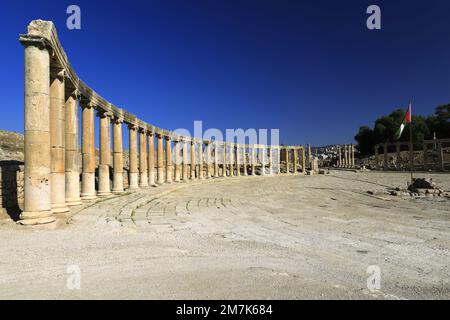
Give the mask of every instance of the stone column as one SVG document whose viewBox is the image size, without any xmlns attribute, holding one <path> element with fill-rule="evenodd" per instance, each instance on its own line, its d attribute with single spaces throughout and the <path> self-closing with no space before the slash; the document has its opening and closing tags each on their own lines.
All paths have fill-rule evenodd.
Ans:
<svg viewBox="0 0 450 320">
<path fill-rule="evenodd" d="M 345 143 L 344 147 L 343 152 L 344 150 L 343 159 L 343 166 L 344 168 L 347 167 L 348 164 L 347 159 L 348 153 L 347 146 Z"/>
<path fill-rule="evenodd" d="M 65 181 L 65 192 L 66 204 L 69 206 L 76 206 L 82 204 L 80 196 L 80 184 L 78 160 L 78 106 L 79 92 L 73 91 L 67 98 L 65 104 L 65 117 L 66 121 L 65 132 L 65 172 L 66 176 Z"/>
<path fill-rule="evenodd" d="M 149 181 L 149 185 L 152 186 L 156 186 L 155 179 L 155 156 L 154 137 L 154 133 L 149 131 L 148 132 L 147 138 L 148 142 L 148 165 Z"/>
<path fill-rule="evenodd" d="M 206 148 L 206 177 L 207 179 L 211 178 L 211 144 L 208 140 L 208 142 L 205 142 Z"/>
<path fill-rule="evenodd" d="M 100 154 L 98 172 L 98 196 L 108 196 L 111 194 L 110 185 L 110 159 L 111 155 L 110 148 L 110 117 L 111 115 L 100 110 L 97 114 L 100 120 Z"/>
<path fill-rule="evenodd" d="M 82 106 L 83 110 L 82 111 L 82 179 L 81 196 L 82 200 L 91 200 L 96 198 L 95 181 L 95 159 L 94 114 L 94 107 L 91 103 L 87 103 Z"/>
<path fill-rule="evenodd" d="M 226 177 L 227 173 L 227 169 L 226 152 L 226 145 L 224 142 L 222 145 L 222 177 Z"/>
<path fill-rule="evenodd" d="M 277 173 L 278 175 L 281 174 L 281 149 L 278 145 L 277 150 Z"/>
<path fill-rule="evenodd" d="M 159 133 L 156 134 L 157 142 L 157 183 L 159 184 L 163 184 L 165 180 L 164 179 L 164 159 L 163 140 L 163 136 Z"/>
<path fill-rule="evenodd" d="M 305 148 L 303 147 L 301 148 L 302 156 L 302 173 L 305 174 L 306 174 L 306 165 L 305 152 Z"/>
<path fill-rule="evenodd" d="M 263 146 L 260 148 L 261 160 L 261 169 L 262 167 L 261 175 L 266 175 L 266 167 L 265 169 L 266 163 L 266 154 L 267 150 L 265 146 Z"/>
<path fill-rule="evenodd" d="M 354 168 L 355 166 L 355 147 L 352 143 L 351 148 L 352 149 L 351 156 L 351 167 Z"/>
<path fill-rule="evenodd" d="M 246 176 L 248 175 L 247 168 L 247 147 L 245 144 L 243 147 L 243 175 Z"/>
<path fill-rule="evenodd" d="M 198 153 L 199 163 L 198 167 L 199 173 L 199 179 L 203 179 L 204 178 L 203 171 L 203 142 L 201 141 L 198 146 Z"/>
<path fill-rule="evenodd" d="M 188 152 L 187 143 L 186 139 L 183 139 L 182 144 L 182 162 L 183 160 L 182 169 L 182 177 L 183 181 L 187 182 L 188 180 L 189 173 L 188 160 Z"/>
<path fill-rule="evenodd" d="M 175 166 L 174 175 L 174 182 L 180 182 L 181 176 L 181 166 L 182 166 L 180 154 L 181 152 L 180 144 L 178 139 L 174 139 L 173 141 L 174 143 L 173 147 L 174 161 L 174 168 Z"/>
<path fill-rule="evenodd" d="M 339 167 L 342 167 L 342 155 L 341 157 L 342 153 L 341 147 L 340 145 L 336 148 L 338 148 L 338 162 L 337 166 Z"/>
<path fill-rule="evenodd" d="M 312 154 L 311 146 L 310 144 L 306 145 L 308 146 L 308 164 L 310 167 L 311 169 L 313 165 L 312 163 L 313 159 Z"/>
<path fill-rule="evenodd" d="M 167 136 L 165 137 L 166 145 L 166 181 L 167 183 L 171 183 L 173 180 L 173 171 L 172 154 L 171 149 L 172 151 L 171 142 L 171 137 Z"/>
<path fill-rule="evenodd" d="M 24 113 L 25 118 L 24 129 L 25 133 L 24 148 L 25 165 L 24 168 L 24 204 L 23 211 L 20 216 L 20 223 L 24 225 L 32 225 L 50 223 L 56 221 L 51 210 L 51 176 L 50 167 L 51 163 L 50 150 L 50 91 L 49 87 L 50 79 L 50 59 L 48 49 L 44 39 L 30 38 L 26 36 L 22 36 L 19 41 L 25 46 Z"/>
<path fill-rule="evenodd" d="M 286 160 L 286 174 L 290 174 L 290 155 L 289 148 L 287 147 L 285 148 Z"/>
<path fill-rule="evenodd" d="M 375 166 L 378 171 L 379 169 L 379 145 L 376 145 L 374 149 L 375 157 Z"/>
<path fill-rule="evenodd" d="M 52 208 L 53 213 L 63 213 L 69 211 L 65 199 L 65 78 L 64 70 L 51 68 L 50 91 L 50 134 L 51 156 L 51 186 Z"/>
<path fill-rule="evenodd" d="M 256 155 L 255 146 L 252 146 L 251 149 L 251 162 L 252 174 L 253 176 L 256 175 Z"/>
<path fill-rule="evenodd" d="M 229 160 L 230 164 L 229 167 L 230 172 L 229 176 L 232 177 L 234 176 L 234 145 L 235 144 L 231 143 L 229 145 Z"/>
<path fill-rule="evenodd" d="M 240 146 L 238 143 L 235 147 L 236 166 L 236 176 L 240 177 L 239 176 L 241 175 L 240 170 L 240 154 L 239 150 Z"/>
<path fill-rule="evenodd" d="M 387 143 L 384 143 L 383 148 L 384 153 L 383 157 L 384 155 L 383 167 L 385 171 L 388 170 L 388 152 Z"/>
<path fill-rule="evenodd" d="M 297 174 L 298 172 L 298 150 L 297 148 L 293 148 L 293 164 L 294 174 Z"/>
<path fill-rule="evenodd" d="M 428 158 L 427 143 L 424 142 L 423 145 L 423 160 L 424 170 L 428 170 Z"/>
<path fill-rule="evenodd" d="M 144 188 L 144 187 L 148 187 L 148 170 L 147 166 L 148 162 L 147 155 L 147 147 L 146 130 L 143 128 L 139 128 L 139 139 L 140 137 L 139 146 L 139 187 Z"/>
<path fill-rule="evenodd" d="M 218 178 L 219 176 L 219 163 L 218 146 L 218 142 L 216 141 L 214 141 L 214 178 Z"/>
<path fill-rule="evenodd" d="M 113 186 L 112 193 L 124 193 L 123 178 L 123 146 L 122 127 L 123 119 L 116 117 L 113 120 Z"/>
<path fill-rule="evenodd" d="M 137 144 L 137 127 L 133 124 L 129 124 L 128 129 L 129 127 L 129 185 L 128 189 L 133 190 L 139 188 L 138 181 L 138 167 Z"/>
<path fill-rule="evenodd" d="M 269 175 L 273 175 L 274 171 L 273 170 L 273 155 L 272 148 L 270 145 L 268 149 L 269 157 Z"/>
<path fill-rule="evenodd" d="M 195 151 L 195 142 L 193 138 L 190 143 L 191 143 L 190 152 L 191 159 L 190 170 L 190 179 L 192 180 L 196 179 L 196 169 Z"/>
</svg>

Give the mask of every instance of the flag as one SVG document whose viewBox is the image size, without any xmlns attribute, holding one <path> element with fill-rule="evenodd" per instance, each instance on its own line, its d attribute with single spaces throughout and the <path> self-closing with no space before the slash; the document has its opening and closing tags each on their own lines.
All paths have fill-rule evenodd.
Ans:
<svg viewBox="0 0 450 320">
<path fill-rule="evenodd" d="M 400 139 L 400 138 L 405 127 L 407 123 L 411 123 L 411 118 L 412 108 L 410 103 L 408 109 L 406 113 L 403 121 L 396 133 L 395 135 L 395 139 L 397 140 Z"/>
</svg>

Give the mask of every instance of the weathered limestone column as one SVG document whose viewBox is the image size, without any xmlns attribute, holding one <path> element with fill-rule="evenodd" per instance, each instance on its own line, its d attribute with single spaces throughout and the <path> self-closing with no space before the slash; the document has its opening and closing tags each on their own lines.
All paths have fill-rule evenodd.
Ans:
<svg viewBox="0 0 450 320">
<path fill-rule="evenodd" d="M 207 164 L 206 171 L 206 177 L 207 179 L 211 178 L 211 143 L 208 141 L 205 142 L 206 148 L 206 166 Z"/>
<path fill-rule="evenodd" d="M 253 147 L 250 147 L 251 151 L 251 164 L 252 172 L 252 176 L 256 175 L 256 155 L 255 146 L 251 146 Z"/>
<path fill-rule="evenodd" d="M 298 150 L 297 148 L 293 148 L 293 164 L 294 174 L 297 174 L 298 172 Z"/>
<path fill-rule="evenodd" d="M 175 169 L 174 178 L 174 182 L 180 182 L 181 178 L 181 164 L 182 166 L 180 154 L 181 153 L 179 139 L 174 138 L 176 139 L 173 140 L 174 144 L 173 148 L 174 158 L 174 165 Z"/>
<path fill-rule="evenodd" d="M 352 143 L 351 148 L 352 149 L 351 156 L 351 167 L 354 168 L 355 166 L 355 147 Z"/>
<path fill-rule="evenodd" d="M 441 171 L 445 171 L 444 160 L 444 156 L 443 151 L 442 142 L 438 142 L 438 152 L 439 164 L 439 168 Z"/>
<path fill-rule="evenodd" d="M 219 145 L 217 141 L 215 141 L 214 144 L 214 177 L 217 178 L 219 177 L 219 154 L 218 149 Z"/>
<path fill-rule="evenodd" d="M 229 167 L 230 172 L 229 176 L 232 177 L 234 176 L 234 145 L 235 144 L 231 143 L 229 145 L 229 160 L 230 164 Z"/>
<path fill-rule="evenodd" d="M 111 115 L 100 110 L 97 114 L 100 120 L 100 155 L 98 171 L 98 196 L 108 196 L 111 194 L 110 185 L 110 159 L 111 155 L 110 148 L 110 117 Z"/>
<path fill-rule="evenodd" d="M 247 147 L 244 143 L 243 150 L 243 175 L 246 176 L 248 175 L 247 168 Z"/>
<path fill-rule="evenodd" d="M 146 130 L 143 128 L 139 128 L 139 136 L 140 140 L 139 147 L 139 185 L 141 188 L 148 187 L 148 170 L 147 166 L 148 162 L 147 155 L 147 147 Z"/>
<path fill-rule="evenodd" d="M 183 160 L 182 169 L 182 177 L 183 181 L 187 182 L 188 180 L 189 173 L 188 160 L 188 150 L 187 143 L 186 139 L 183 139 L 182 144 L 182 162 Z"/>
<path fill-rule="evenodd" d="M 123 119 L 116 117 L 113 120 L 113 186 L 112 193 L 124 193 L 123 178 L 123 146 L 122 127 Z"/>
<path fill-rule="evenodd" d="M 289 174 L 290 174 L 290 155 L 289 148 L 287 147 L 285 148 L 286 152 L 286 173 Z"/>
<path fill-rule="evenodd" d="M 95 164 L 94 119 L 94 108 L 93 104 L 89 103 L 83 103 L 82 108 L 82 175 L 82 179 L 81 196 L 82 200 L 91 200 L 96 198 L 95 181 Z"/>
<path fill-rule="evenodd" d="M 345 143 L 344 147 L 343 162 L 343 166 L 345 169 L 348 165 L 348 160 L 347 162 L 348 153 L 347 146 Z"/>
<path fill-rule="evenodd" d="M 273 150 L 271 146 L 270 145 L 268 149 L 269 157 L 269 175 L 273 175 L 274 171 L 273 170 L 273 154 L 272 150 Z"/>
<path fill-rule="evenodd" d="M 203 141 L 200 141 L 199 145 L 198 146 L 198 153 L 199 163 L 198 167 L 199 173 L 199 179 L 203 179 L 204 178 L 203 171 Z"/>
<path fill-rule="evenodd" d="M 261 169 L 262 167 L 261 175 L 266 175 L 266 170 L 265 165 L 266 167 L 266 154 L 267 150 L 265 146 L 261 146 L 260 150 L 261 158 Z"/>
<path fill-rule="evenodd" d="M 313 164 L 312 163 L 313 159 L 312 155 L 311 146 L 310 144 L 306 145 L 308 146 L 308 164 L 311 169 L 312 169 Z"/>
<path fill-rule="evenodd" d="M 383 148 L 384 153 L 383 157 L 384 155 L 383 167 L 385 171 L 388 170 L 388 152 L 387 143 L 384 143 Z"/>
<path fill-rule="evenodd" d="M 172 154 L 171 149 L 172 151 L 171 142 L 171 138 L 170 136 L 166 136 L 165 138 L 166 142 L 166 181 L 167 183 L 171 183 L 173 180 L 173 171 Z"/>
<path fill-rule="evenodd" d="M 236 144 L 235 149 L 236 165 L 236 176 L 239 177 L 241 175 L 240 170 L 240 154 L 239 150 L 240 146 L 239 144 Z"/>
<path fill-rule="evenodd" d="M 154 137 L 154 133 L 150 131 L 147 131 L 148 149 L 148 164 L 149 184 L 151 186 L 156 186 L 155 179 L 155 156 Z"/>
<path fill-rule="evenodd" d="M 281 173 L 281 149 L 279 145 L 277 148 L 277 174 L 280 175 Z"/>
<path fill-rule="evenodd" d="M 195 142 L 193 138 L 192 138 L 191 142 L 190 153 L 191 158 L 190 171 L 190 178 L 191 180 L 195 180 L 196 178 L 196 170 L 195 149 Z"/>
<path fill-rule="evenodd" d="M 138 181 L 138 167 L 137 144 L 137 127 L 133 124 L 128 124 L 129 132 L 129 185 L 128 189 L 132 190 L 139 188 Z"/>
<path fill-rule="evenodd" d="M 227 169 L 226 152 L 226 142 L 222 143 L 222 177 L 226 177 L 227 175 Z"/>
<path fill-rule="evenodd" d="M 50 91 L 50 134 L 51 156 L 51 182 L 52 208 L 53 213 L 63 213 L 69 211 L 65 199 L 65 78 L 64 70 L 51 68 Z"/>
<path fill-rule="evenodd" d="M 423 158 L 424 170 L 428 170 L 428 158 L 427 143 L 424 142 L 423 145 Z"/>
<path fill-rule="evenodd" d="M 374 149 L 375 159 L 375 165 L 377 170 L 379 170 L 379 145 L 376 145 Z"/>
<path fill-rule="evenodd" d="M 163 140 L 163 136 L 159 133 L 156 134 L 157 142 L 157 183 L 159 184 L 163 184 L 165 180 L 164 179 L 164 159 Z"/>
<path fill-rule="evenodd" d="M 82 204 L 80 196 L 80 183 L 79 178 L 78 155 L 78 104 L 79 94 L 77 91 L 73 91 L 67 98 L 65 104 L 65 117 L 66 121 L 65 132 L 65 172 L 66 176 L 65 181 L 65 192 L 66 204 L 69 206 L 76 206 Z"/>
<path fill-rule="evenodd" d="M 337 148 L 338 148 L 338 162 L 337 166 L 340 167 L 342 167 L 342 152 L 340 144 Z"/>
<path fill-rule="evenodd" d="M 49 86 L 50 80 L 50 59 L 47 45 L 44 39 L 40 39 L 23 36 L 19 40 L 25 48 L 25 55 L 24 108 L 25 118 L 24 129 L 25 133 L 24 150 L 25 162 L 24 185 L 24 205 L 20 223 L 24 225 L 32 225 L 50 223 L 56 221 L 51 210 L 51 187 L 50 183 L 51 177 L 50 167 L 51 163 L 50 150 L 50 90 Z"/>
<path fill-rule="evenodd" d="M 302 157 L 302 173 L 305 174 L 306 174 L 306 165 L 305 152 L 305 148 L 303 147 L 301 147 Z"/>
</svg>

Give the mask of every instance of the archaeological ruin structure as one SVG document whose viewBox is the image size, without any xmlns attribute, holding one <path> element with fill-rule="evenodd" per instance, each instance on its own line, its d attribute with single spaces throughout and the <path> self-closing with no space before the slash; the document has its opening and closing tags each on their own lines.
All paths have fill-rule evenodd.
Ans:
<svg viewBox="0 0 450 320">
<path fill-rule="evenodd" d="M 347 145 L 349 144 L 344 144 L 346 145 L 338 145 L 337 148 L 338 157 L 337 162 L 337 167 L 342 168 L 354 168 L 355 166 L 355 149 L 353 144 Z"/>
<path fill-rule="evenodd" d="M 55 214 L 69 212 L 70 208 L 98 198 L 114 196 L 128 190 L 151 187 L 167 183 L 236 176 L 289 174 L 306 173 L 305 149 L 300 146 L 290 146 L 247 144 L 238 144 L 230 142 L 204 140 L 176 134 L 149 124 L 131 113 L 114 105 L 100 96 L 77 76 L 60 43 L 53 23 L 40 20 L 30 22 L 27 34 L 21 35 L 20 39 L 25 51 L 25 93 L 24 200 L 19 222 L 24 225 L 46 224 L 55 221 Z M 124 171 L 125 154 L 122 136 L 124 126 L 129 132 L 128 172 Z M 99 137 L 98 166 L 96 160 L 95 126 L 99 125 Z M 81 128 L 79 129 L 79 106 L 81 106 Z M 81 173 L 78 157 L 81 148 Z M 349 158 L 346 163 L 355 163 Z"/>
</svg>

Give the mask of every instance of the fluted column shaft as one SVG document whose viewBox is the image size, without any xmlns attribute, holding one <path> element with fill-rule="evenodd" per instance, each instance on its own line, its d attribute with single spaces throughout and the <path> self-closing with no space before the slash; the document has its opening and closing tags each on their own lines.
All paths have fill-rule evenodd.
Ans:
<svg viewBox="0 0 450 320">
<path fill-rule="evenodd" d="M 67 97 L 65 104 L 66 121 L 65 132 L 65 142 L 66 146 L 65 151 L 65 171 L 66 177 L 65 181 L 66 203 L 69 206 L 76 206 L 82 204 L 80 196 L 80 182 L 79 177 L 78 154 L 78 100 L 77 92 L 74 92 Z"/>
<path fill-rule="evenodd" d="M 109 115 L 103 112 L 98 112 L 98 116 L 100 119 L 100 155 L 98 172 L 99 178 L 98 192 L 98 196 L 107 196 L 111 194 L 110 187 L 110 159 L 111 155 L 110 148 L 110 119 Z"/>
<path fill-rule="evenodd" d="M 139 133 L 140 142 L 139 145 L 139 186 L 142 187 L 148 187 L 148 169 L 147 164 L 148 166 L 147 151 L 147 147 L 146 130 L 140 128 Z"/>
<path fill-rule="evenodd" d="M 187 182 L 188 180 L 189 175 L 188 158 L 188 150 L 187 141 L 183 140 L 182 143 L 182 177 L 183 181 Z"/>
<path fill-rule="evenodd" d="M 123 119 L 115 118 L 113 122 L 113 190 L 112 188 L 113 193 L 120 193 L 124 192 L 123 179 L 123 146 L 122 127 Z"/>
<path fill-rule="evenodd" d="M 163 184 L 164 182 L 164 157 L 163 140 L 163 136 L 159 134 L 156 135 L 157 139 L 157 183 L 159 184 Z"/>
<path fill-rule="evenodd" d="M 137 129 L 135 125 L 130 124 L 129 127 L 129 186 L 128 188 L 132 190 L 139 188 L 138 181 L 138 172 L 139 174 L 138 167 L 137 134 Z"/>
<path fill-rule="evenodd" d="M 147 138 L 148 142 L 148 169 L 149 181 L 149 185 L 154 186 L 155 186 L 155 156 L 154 137 L 154 133 L 152 132 L 148 132 Z"/>
<path fill-rule="evenodd" d="M 95 165 L 94 122 L 94 109 L 92 105 L 88 104 L 83 106 L 82 113 L 82 185 L 81 198 L 84 200 L 90 200 L 96 198 L 95 182 Z"/>
<path fill-rule="evenodd" d="M 25 120 L 24 129 L 25 133 L 24 148 L 25 165 L 24 180 L 24 205 L 20 223 L 26 225 L 30 225 L 50 223 L 56 221 L 51 210 L 51 187 L 50 183 L 51 177 L 50 167 L 51 163 L 50 150 L 50 92 L 49 88 L 50 78 L 50 58 L 47 48 L 42 47 L 40 42 L 35 39 L 21 38 L 21 42 L 25 48 L 24 110 Z"/>
</svg>

